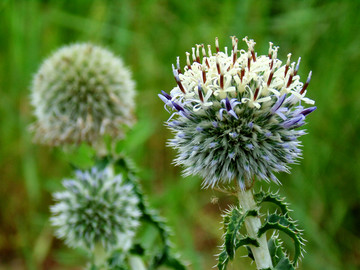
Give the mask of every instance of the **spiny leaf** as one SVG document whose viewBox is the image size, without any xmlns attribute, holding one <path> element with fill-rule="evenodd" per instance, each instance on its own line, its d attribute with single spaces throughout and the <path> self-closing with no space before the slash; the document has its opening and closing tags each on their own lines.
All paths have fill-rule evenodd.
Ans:
<svg viewBox="0 0 360 270">
<path fill-rule="evenodd" d="M 232 211 L 228 211 L 224 216 L 223 214 L 224 221 L 223 219 L 224 228 L 223 226 L 224 233 L 226 233 L 228 226 L 229 223 L 231 218 Z"/>
<path fill-rule="evenodd" d="M 283 257 L 279 262 L 274 268 L 274 270 L 293 270 L 295 269 L 293 265 L 287 257 Z"/>
<path fill-rule="evenodd" d="M 241 236 L 239 232 L 243 223 L 248 216 L 258 216 L 258 211 L 254 210 L 247 211 L 245 214 L 241 214 L 238 208 L 234 207 L 234 208 L 227 212 L 224 216 L 224 228 L 226 229 L 225 236 L 225 243 L 221 252 L 218 257 L 218 262 L 217 266 L 219 270 L 225 270 L 228 262 L 233 259 L 235 252 L 238 248 L 242 246 L 253 245 L 257 247 L 259 246 L 258 242 L 254 239 L 249 237 L 241 238 L 239 237 Z"/>
<path fill-rule="evenodd" d="M 273 235 L 269 240 L 267 244 L 268 244 L 268 248 L 271 256 L 273 265 L 277 265 L 281 258 L 283 258 L 285 255 L 281 247 L 281 243 L 279 243 L 277 236 Z"/>
<path fill-rule="evenodd" d="M 291 263 L 288 258 L 284 257 L 283 257 L 275 267 L 268 268 L 264 269 L 259 269 L 262 270 L 295 270 L 294 266 Z"/>
<path fill-rule="evenodd" d="M 184 270 L 187 268 L 176 258 L 168 256 L 167 259 L 164 264 L 176 270 Z"/>
<path fill-rule="evenodd" d="M 218 262 L 217 266 L 219 270 L 225 270 L 228 262 L 229 262 L 229 257 L 225 249 L 219 254 L 218 258 Z"/>
<path fill-rule="evenodd" d="M 138 207 L 142 213 L 142 219 L 147 222 L 153 225 L 158 231 L 163 244 L 163 247 L 161 253 L 156 255 L 152 260 L 148 269 L 157 269 L 161 265 L 166 265 L 176 270 L 183 270 L 187 268 L 171 253 L 170 231 L 166 224 L 165 220 L 153 209 L 149 206 L 145 196 L 142 191 L 139 183 L 137 177 L 137 170 L 134 164 L 130 159 L 125 156 L 121 156 L 115 163 L 119 169 L 125 170 L 127 177 L 128 181 L 132 183 L 134 187 L 134 191 L 137 195 L 139 199 L 139 203 Z"/>
<path fill-rule="evenodd" d="M 270 202 L 276 205 L 280 208 L 283 215 L 288 216 L 288 213 L 289 211 L 287 203 L 284 202 L 284 198 L 280 197 L 278 194 L 274 193 L 267 192 L 261 191 L 258 193 L 254 194 L 254 197 L 259 207 L 263 202 Z"/>
<path fill-rule="evenodd" d="M 259 243 L 255 239 L 248 237 L 240 239 L 236 242 L 235 249 L 237 249 L 242 246 L 252 245 L 256 247 L 259 247 Z"/>
<path fill-rule="evenodd" d="M 298 230 L 296 226 L 294 221 L 290 220 L 290 218 L 284 216 L 280 216 L 276 214 L 271 214 L 267 219 L 263 226 L 259 228 L 258 234 L 258 238 L 259 237 L 267 231 L 271 229 L 273 229 L 282 231 L 288 235 L 293 239 L 295 247 L 295 252 L 293 262 L 292 264 L 295 265 L 302 254 L 303 250 L 304 243 L 304 239 L 302 237 L 300 230 Z"/>
<path fill-rule="evenodd" d="M 238 237 L 240 229 L 244 222 L 247 216 L 257 216 L 258 214 L 256 210 L 251 210 L 242 215 L 238 209 L 234 208 L 231 215 L 230 220 L 227 226 L 227 231 L 225 235 L 225 248 L 227 252 L 230 259 L 233 259 L 235 253 L 237 237 Z"/>
<path fill-rule="evenodd" d="M 223 251 L 219 254 L 218 258 L 218 262 L 217 266 L 219 270 L 225 270 L 230 259 L 230 258 L 227 251 L 225 247 L 224 247 Z M 244 246 L 251 245 L 258 247 L 259 247 L 259 243 L 254 239 L 249 237 L 248 237 L 237 240 L 235 245 L 235 249 L 234 252 L 240 247 Z"/>
</svg>

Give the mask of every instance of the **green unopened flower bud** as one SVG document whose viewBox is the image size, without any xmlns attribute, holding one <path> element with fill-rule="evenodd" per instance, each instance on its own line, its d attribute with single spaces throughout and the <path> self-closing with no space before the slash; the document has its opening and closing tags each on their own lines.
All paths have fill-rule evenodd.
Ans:
<svg viewBox="0 0 360 270">
<path fill-rule="evenodd" d="M 56 227 L 56 235 L 64 240 L 71 247 L 78 247 L 95 252 L 95 249 L 100 246 L 108 250 L 120 249 L 126 251 L 131 247 L 134 235 L 139 224 L 139 220 L 141 213 L 138 207 L 139 199 L 133 190 L 133 185 L 129 183 L 124 183 L 124 178 L 120 175 L 114 176 L 111 169 L 99 170 L 95 167 L 90 171 L 76 171 L 75 178 L 62 181 L 66 191 L 55 193 L 54 197 L 57 203 L 50 208 L 53 215 L 51 219 L 52 224 Z"/>
<path fill-rule="evenodd" d="M 109 51 L 97 46 L 87 43 L 62 47 L 44 61 L 33 80 L 32 87 L 31 102 L 35 109 L 35 114 L 37 121 L 32 127 L 35 134 L 35 141 L 42 144 L 59 145 L 87 142 L 91 144 L 97 143 L 103 135 L 108 135 L 112 138 L 119 139 L 124 136 L 124 126 L 132 126 L 134 119 L 133 111 L 134 105 L 135 86 L 130 73 L 121 60 Z"/>
</svg>

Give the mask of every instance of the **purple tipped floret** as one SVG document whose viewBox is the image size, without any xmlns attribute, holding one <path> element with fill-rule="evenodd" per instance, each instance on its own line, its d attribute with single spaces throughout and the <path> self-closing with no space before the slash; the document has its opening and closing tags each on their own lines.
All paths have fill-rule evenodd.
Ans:
<svg viewBox="0 0 360 270">
<path fill-rule="evenodd" d="M 161 92 L 162 94 L 166 99 L 171 100 L 172 99 L 171 95 L 170 95 L 164 91 L 162 89 Z"/>
<path fill-rule="evenodd" d="M 305 116 L 301 114 L 288 120 L 283 123 L 283 127 L 287 129 L 295 126 L 300 126 L 304 124 L 304 122 Z"/>
<path fill-rule="evenodd" d="M 197 128 L 196 126 L 196 131 L 201 132 L 203 131 L 203 128 L 198 126 Z"/>
<path fill-rule="evenodd" d="M 221 101 L 225 106 L 225 108 L 220 109 L 219 114 L 220 112 L 220 118 L 222 121 L 223 117 L 223 112 L 226 110 L 228 114 L 232 115 L 234 118 L 239 119 L 237 115 L 234 110 L 235 106 L 239 104 L 241 104 L 242 103 L 236 100 L 238 99 L 234 98 L 230 100 L 226 97 L 226 99 L 224 99 Z"/>
<path fill-rule="evenodd" d="M 173 101 L 171 101 L 172 104 L 176 110 L 180 112 L 181 111 L 185 112 L 184 111 L 184 108 L 182 107 L 178 104 Z"/>
<path fill-rule="evenodd" d="M 159 98 L 166 104 L 164 106 L 165 110 L 169 112 L 167 108 L 167 106 L 171 108 L 173 107 L 173 105 L 171 101 L 172 97 L 164 91 L 161 91 L 162 94 L 158 94 Z"/>
<path fill-rule="evenodd" d="M 229 135 L 233 138 L 234 138 L 238 137 L 238 133 L 234 132 L 230 132 Z"/>
<path fill-rule="evenodd" d="M 211 142 L 209 145 L 210 148 L 215 148 L 217 145 L 217 143 L 215 142 Z"/>
<path fill-rule="evenodd" d="M 233 110 L 232 109 L 230 102 L 231 101 L 227 98 L 229 97 L 226 97 L 225 102 L 224 101 L 226 108 L 227 111 Z"/>
<path fill-rule="evenodd" d="M 285 94 L 281 96 L 271 109 L 271 111 L 273 114 L 280 108 L 284 101 L 286 97 L 286 94 Z"/>
<path fill-rule="evenodd" d="M 247 144 L 246 146 L 249 150 L 253 150 L 254 148 L 253 144 L 249 143 L 251 144 Z"/>
<path fill-rule="evenodd" d="M 301 115 L 306 116 L 316 110 L 317 108 L 315 105 L 314 107 L 310 107 L 303 110 L 300 114 L 303 114 Z"/>
</svg>

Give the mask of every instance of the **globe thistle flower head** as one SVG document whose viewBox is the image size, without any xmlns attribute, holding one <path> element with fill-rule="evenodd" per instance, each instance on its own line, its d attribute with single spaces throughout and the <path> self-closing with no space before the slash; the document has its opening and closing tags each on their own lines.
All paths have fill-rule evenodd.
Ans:
<svg viewBox="0 0 360 270">
<path fill-rule="evenodd" d="M 51 219 L 52 225 L 56 227 L 56 235 L 60 238 L 65 240 L 66 244 L 72 247 L 79 247 L 88 250 L 93 250 L 96 246 L 101 245 L 107 250 L 112 250 L 120 247 L 125 252 L 131 247 L 133 238 L 139 223 L 139 219 L 141 214 L 138 205 L 139 199 L 133 191 L 133 187 L 130 183 L 125 183 L 121 175 L 112 175 L 111 169 L 99 170 L 95 168 L 88 171 L 76 171 L 75 178 L 62 181 L 66 191 L 54 193 L 54 199 L 58 202 L 51 207 L 52 217 Z"/>
<path fill-rule="evenodd" d="M 164 103 L 165 109 L 173 113 L 166 123 L 176 136 L 168 142 L 178 153 L 175 164 L 184 166 L 184 175 L 199 175 L 204 178 L 203 186 L 207 187 L 228 184 L 234 180 L 244 190 L 252 185 L 255 177 L 262 180 L 278 182 L 274 172 L 288 172 L 290 164 L 296 162 L 301 154 L 299 137 L 306 133 L 298 128 L 305 124 L 305 117 L 317 107 L 304 108 L 305 104 L 313 105 L 314 101 L 305 97 L 311 77 L 311 71 L 305 83 L 301 82 L 298 73 L 300 59 L 295 63 L 291 63 L 291 53 L 284 65 L 277 57 L 278 48 L 270 44 L 268 55 L 259 55 L 254 51 L 255 41 L 244 38 L 249 50 L 238 50 L 238 39 L 232 36 L 232 47 L 230 54 L 226 47 L 224 52 L 220 51 L 218 40 L 216 38 L 216 52 L 212 53 L 211 46 L 197 45 L 192 50 L 192 62 L 190 58 L 191 54 L 186 52 L 186 66 L 181 70 L 179 56 L 173 69 L 176 85 L 169 94 L 163 91 L 159 96 Z"/>
<path fill-rule="evenodd" d="M 133 114 L 134 106 L 135 85 L 128 70 L 124 65 L 122 60 L 106 49 L 87 43 L 66 46 L 59 49 L 43 63 L 34 77 L 31 89 L 31 101 L 34 108 L 37 121 L 32 127 L 35 134 L 35 141 L 45 144 L 54 145 L 71 144 L 85 142 L 92 144 L 98 141 L 105 133 L 115 139 L 123 138 L 124 132 L 124 126 L 133 126 L 134 118 Z"/>
</svg>

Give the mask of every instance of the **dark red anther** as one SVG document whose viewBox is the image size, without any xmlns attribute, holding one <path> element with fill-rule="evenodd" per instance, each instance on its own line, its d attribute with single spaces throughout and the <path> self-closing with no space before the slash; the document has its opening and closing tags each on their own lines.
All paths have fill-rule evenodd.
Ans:
<svg viewBox="0 0 360 270">
<path fill-rule="evenodd" d="M 272 57 L 271 53 L 268 54 L 268 55 L 268 56 L 271 61 Z"/>
<path fill-rule="evenodd" d="M 217 54 L 219 51 L 219 45 L 218 38 L 216 37 L 215 41 L 216 49 Z"/>
<path fill-rule="evenodd" d="M 308 86 L 311 79 L 312 73 L 312 72 L 311 70 L 309 74 L 306 82 L 303 86 L 300 92 L 301 95 L 304 93 Z"/>
<path fill-rule="evenodd" d="M 242 82 L 245 72 L 245 70 L 243 67 L 241 70 L 240 76 L 239 74 L 240 78 L 241 82 Z"/>
<path fill-rule="evenodd" d="M 286 64 L 285 69 L 284 77 L 286 77 L 289 67 L 289 65 L 287 65 Z"/>
<path fill-rule="evenodd" d="M 186 94 L 186 92 L 180 80 L 176 80 L 177 83 L 181 91 L 185 94 Z"/>
<path fill-rule="evenodd" d="M 233 65 L 234 65 L 237 59 L 237 53 L 234 49 L 233 51 Z"/>
<path fill-rule="evenodd" d="M 274 59 L 272 59 L 270 63 L 270 69 L 274 68 L 273 67 Z"/>
<path fill-rule="evenodd" d="M 202 74 L 203 82 L 205 85 L 206 79 L 206 74 L 204 66 L 202 69 Z"/>
<path fill-rule="evenodd" d="M 180 89 L 184 94 L 186 93 L 184 88 L 179 77 L 178 71 L 175 69 L 174 65 L 172 65 L 173 73 L 175 80 Z"/>
<path fill-rule="evenodd" d="M 204 102 L 202 91 L 202 88 L 200 83 L 199 81 L 198 87 L 198 91 L 199 99 L 202 101 L 200 102 Z"/>
<path fill-rule="evenodd" d="M 292 72 L 289 77 L 286 87 L 287 88 L 291 85 L 293 77 L 293 72 Z"/>
<path fill-rule="evenodd" d="M 221 74 L 220 65 L 218 61 L 218 59 L 216 59 L 216 65 L 218 74 Z"/>
<path fill-rule="evenodd" d="M 224 74 L 220 74 L 220 88 L 223 89 L 224 87 Z"/>
<path fill-rule="evenodd" d="M 196 62 L 200 63 L 200 56 L 198 54 L 196 57 Z"/>
<path fill-rule="evenodd" d="M 254 50 L 252 48 L 251 52 L 252 58 L 254 62 L 256 62 L 256 58 Z"/>
<path fill-rule="evenodd" d="M 250 72 L 251 59 L 251 57 L 248 57 L 248 69 Z"/>
<path fill-rule="evenodd" d="M 254 102 L 257 98 L 259 93 L 260 86 L 258 86 L 255 91 L 254 96 Z"/>
<path fill-rule="evenodd" d="M 238 71 L 237 70 L 237 75 L 239 76 L 241 83 L 242 81 L 242 77 L 240 72 Z"/>
<path fill-rule="evenodd" d="M 267 83 L 268 88 L 269 87 L 271 83 L 274 73 L 274 70 L 271 70 Z"/>
<path fill-rule="evenodd" d="M 209 58 L 205 57 L 205 62 L 208 68 L 210 69 L 210 65 L 208 61 L 208 59 Z"/>
</svg>

